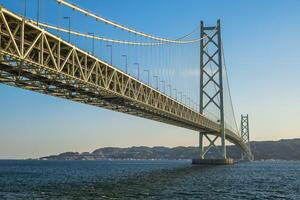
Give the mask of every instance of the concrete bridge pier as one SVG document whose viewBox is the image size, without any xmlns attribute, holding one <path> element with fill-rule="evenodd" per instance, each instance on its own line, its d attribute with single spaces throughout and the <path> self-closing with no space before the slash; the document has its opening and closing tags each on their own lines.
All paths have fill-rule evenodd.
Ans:
<svg viewBox="0 0 300 200">
<path fill-rule="evenodd" d="M 192 159 L 192 164 L 199 165 L 230 165 L 234 164 L 234 160 L 232 159 Z"/>
<path fill-rule="evenodd" d="M 199 165 L 230 165 L 234 164 L 234 160 L 226 157 L 226 152 L 225 150 L 225 155 L 223 150 L 226 149 L 225 143 L 221 150 L 215 145 L 215 141 L 217 140 L 218 136 L 213 137 L 215 138 L 211 138 L 211 136 L 207 135 L 210 133 L 206 132 L 199 132 L 199 158 L 192 159 L 192 164 Z M 218 158 L 206 159 L 205 157 L 206 153 L 213 147 L 216 148 L 219 154 L 220 154 L 220 158 Z M 204 149 L 204 146 L 203 143 L 205 137 L 210 144 Z"/>
</svg>

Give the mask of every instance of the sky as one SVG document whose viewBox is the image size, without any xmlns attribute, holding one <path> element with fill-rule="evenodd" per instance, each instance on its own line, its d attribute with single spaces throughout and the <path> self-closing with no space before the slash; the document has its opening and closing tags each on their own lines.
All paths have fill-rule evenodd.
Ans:
<svg viewBox="0 0 300 200">
<path fill-rule="evenodd" d="M 174 0 L 170 1 L 150 0 L 103 0 L 93 1 L 73 0 L 71 1 L 100 15 L 145 32 L 169 38 L 175 38 L 192 30 L 202 19 L 207 24 L 215 24 L 217 19 L 221 19 L 222 27 L 222 37 L 225 51 L 232 98 L 236 116 L 239 121 L 240 114 L 249 114 L 251 140 L 275 140 L 293 138 L 300 138 L 300 105 L 299 79 L 300 71 L 300 36 L 300 0 L 214 0 L 210 1 L 196 0 Z M 142 146 L 198 146 L 198 134 L 193 131 L 136 117 L 70 101 L 0 84 L 0 159 L 33 158 L 69 151 L 92 151 L 97 148 L 110 146 L 119 147 Z M 23 10 L 24 1 L 1 0 L 0 3 L 5 7 L 19 13 Z M 46 16 L 55 15 L 54 8 L 50 2 L 48 7 L 44 8 L 42 15 L 45 21 L 52 21 Z M 35 13 L 36 0 L 27 0 L 28 8 L 28 15 L 33 17 Z M 76 21 L 76 26 L 85 25 L 80 21 Z"/>
</svg>

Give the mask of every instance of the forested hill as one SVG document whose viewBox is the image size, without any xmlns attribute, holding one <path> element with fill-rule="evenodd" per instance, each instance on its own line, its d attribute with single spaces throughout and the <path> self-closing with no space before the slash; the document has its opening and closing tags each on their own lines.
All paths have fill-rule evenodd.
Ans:
<svg viewBox="0 0 300 200">
<path fill-rule="evenodd" d="M 149 147 L 141 146 L 139 147 L 121 148 L 113 147 L 109 147 L 101 148 L 97 149 L 92 152 L 85 152 L 81 153 L 75 152 L 68 152 L 62 153 L 58 155 L 53 155 L 45 157 L 39 159 L 46 160 L 90 160 L 113 159 L 190 159 L 198 157 L 199 152 L 197 147 L 183 147 L 183 146 L 171 148 L 167 147 Z M 295 160 L 300 160 L 300 139 L 283 139 L 285 140 L 273 141 L 257 141 L 251 142 L 251 146 L 254 156 L 255 160 L 268 159 Z M 229 157 L 237 159 L 240 158 L 240 150 L 235 146 L 228 146 L 227 150 Z M 217 150 L 211 150 L 207 156 L 212 158 L 217 156 Z"/>
</svg>

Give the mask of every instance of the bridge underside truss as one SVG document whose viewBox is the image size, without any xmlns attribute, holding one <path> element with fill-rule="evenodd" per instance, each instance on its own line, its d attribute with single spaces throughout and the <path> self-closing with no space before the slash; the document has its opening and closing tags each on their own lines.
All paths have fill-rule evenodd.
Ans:
<svg viewBox="0 0 300 200">
<path fill-rule="evenodd" d="M 0 82 L 5 84 L 71 100 L 137 116 L 182 127 L 198 131 L 208 131 L 212 134 L 219 135 L 220 124 L 209 119 L 172 98 L 147 85 L 110 65 L 52 34 L 38 27 L 29 21 L 1 7 L 0 14 Z M 226 130 L 227 134 L 227 139 L 238 145 L 245 151 L 247 151 L 247 147 L 236 133 L 230 130 Z"/>
</svg>

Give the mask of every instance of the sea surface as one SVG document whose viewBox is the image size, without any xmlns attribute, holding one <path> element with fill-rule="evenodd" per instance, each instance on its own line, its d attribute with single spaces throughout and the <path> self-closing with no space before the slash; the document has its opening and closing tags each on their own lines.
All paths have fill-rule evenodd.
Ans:
<svg viewBox="0 0 300 200">
<path fill-rule="evenodd" d="M 119 199 L 209 199 L 300 199 L 300 161 L 258 161 L 254 162 L 240 163 L 230 166 L 193 166 L 189 160 L 180 161 L 158 160 L 102 161 L 50 161 L 28 160 L 0 160 L 0 199 Z"/>
</svg>

